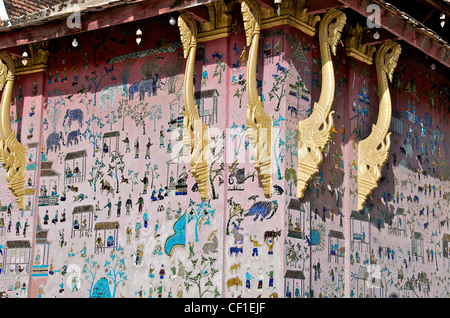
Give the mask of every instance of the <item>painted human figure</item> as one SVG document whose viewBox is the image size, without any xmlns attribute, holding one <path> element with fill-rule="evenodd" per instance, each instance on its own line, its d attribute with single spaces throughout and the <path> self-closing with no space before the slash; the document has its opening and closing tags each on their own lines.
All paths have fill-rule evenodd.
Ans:
<svg viewBox="0 0 450 318">
<path fill-rule="evenodd" d="M 148 171 L 145 171 L 144 176 L 142 180 L 140 180 L 143 184 L 143 194 L 146 194 L 147 193 L 148 183 L 149 185 L 149 180 L 147 176 Z"/>
<path fill-rule="evenodd" d="M 131 194 L 129 194 L 129 198 L 126 201 L 125 208 L 126 206 L 126 214 L 129 215 L 130 215 L 130 211 L 132 207 L 132 203 Z"/>
<path fill-rule="evenodd" d="M 119 217 L 120 217 L 121 213 L 121 209 L 122 205 L 121 197 L 119 195 L 118 201 L 115 205 L 117 208 L 116 216 Z"/>
<path fill-rule="evenodd" d="M 148 141 L 146 145 L 145 159 L 151 159 L 150 156 L 150 149 L 153 144 L 152 142 L 151 144 L 151 139 L 152 138 L 148 137 Z"/>
<path fill-rule="evenodd" d="M 121 141 L 125 143 L 126 148 L 125 153 L 127 153 L 131 151 L 130 146 L 130 142 L 128 137 L 128 133 L 127 131 L 125 139 Z"/>
<path fill-rule="evenodd" d="M 135 158 L 139 158 L 139 137 L 137 137 L 134 144 L 135 156 L 134 158 L 137 159 Z"/>
<path fill-rule="evenodd" d="M 249 292 L 251 288 L 251 281 L 254 277 L 250 274 L 249 270 L 251 269 L 247 268 L 246 277 L 246 288 Z"/>
</svg>

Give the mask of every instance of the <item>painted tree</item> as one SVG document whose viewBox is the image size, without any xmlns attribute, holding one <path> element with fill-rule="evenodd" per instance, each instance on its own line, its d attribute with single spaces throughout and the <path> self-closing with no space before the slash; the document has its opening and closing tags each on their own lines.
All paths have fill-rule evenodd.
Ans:
<svg viewBox="0 0 450 318">
<path fill-rule="evenodd" d="M 135 172 L 132 170 L 128 169 L 128 178 L 131 178 L 130 183 L 131 181 L 131 187 L 132 185 L 131 191 L 134 191 L 134 186 L 138 184 L 139 177 L 138 179 L 139 172 Z"/>
<path fill-rule="evenodd" d="M 212 156 L 209 156 L 210 161 L 209 164 L 209 180 L 210 182 L 212 199 L 214 200 L 220 198 L 217 192 L 214 184 L 216 179 L 218 179 L 218 187 L 224 183 L 223 173 L 224 169 L 223 152 L 224 154 L 224 145 L 225 131 L 220 134 L 215 136 L 210 137 L 211 141 L 212 141 L 211 145 L 210 152 Z M 216 167 L 216 163 L 221 160 L 218 167 Z"/>
<path fill-rule="evenodd" d="M 191 259 L 191 262 L 193 269 L 192 271 L 186 271 L 184 284 L 187 292 L 191 287 L 196 286 L 198 291 L 198 297 L 203 298 L 207 293 L 212 294 L 214 298 L 221 296 L 216 285 L 215 287 L 212 280 L 219 271 L 213 267 L 217 259 L 210 257 L 206 257 L 201 254 L 200 258 L 195 259 Z"/>
<path fill-rule="evenodd" d="M 112 154 L 111 159 L 111 163 L 108 164 L 108 168 L 107 173 L 108 176 L 115 179 L 116 183 L 116 193 L 119 193 L 119 171 L 123 174 L 125 167 L 125 163 L 123 160 L 124 155 L 119 152 L 115 151 Z"/>
<path fill-rule="evenodd" d="M 128 92 L 127 87 L 128 81 L 131 74 L 131 70 L 133 65 L 135 61 L 134 59 L 129 59 L 127 60 L 126 60 L 121 63 L 122 67 L 118 72 L 122 80 L 122 88 L 123 86 L 122 96 L 126 98 L 128 96 Z"/>
<path fill-rule="evenodd" d="M 163 71 L 162 69 L 163 74 L 167 76 L 167 84 L 168 94 L 175 94 L 177 90 L 176 91 L 176 86 L 178 82 L 181 82 L 181 77 L 179 76 L 182 72 L 184 64 L 179 62 L 178 60 L 172 58 L 167 60 L 168 61 L 164 64 Z"/>
<path fill-rule="evenodd" d="M 91 114 L 91 116 L 86 122 L 86 128 L 84 132 L 82 134 L 85 140 L 86 140 L 93 145 L 93 157 L 95 157 L 96 152 L 100 151 L 99 150 L 99 144 L 102 138 L 103 133 L 102 129 L 104 125 L 102 122 L 101 118 L 100 118 L 94 114 Z"/>
<path fill-rule="evenodd" d="M 240 126 L 239 126 L 233 121 L 231 128 L 231 130 L 230 137 L 232 142 L 237 141 L 237 144 L 234 144 L 234 155 L 237 156 L 240 152 L 242 141 L 244 141 L 245 149 L 247 150 L 249 142 L 245 140 L 247 128 L 244 123 Z"/>
<path fill-rule="evenodd" d="M 158 171 L 158 165 L 156 164 L 149 163 L 145 165 L 147 166 L 146 167 L 147 171 L 150 171 L 150 176 L 151 180 L 150 184 L 150 188 L 152 188 L 154 187 L 154 183 L 155 179 L 158 179 L 160 175 L 157 171 Z"/>
<path fill-rule="evenodd" d="M 297 174 L 294 168 L 287 168 L 285 171 L 285 180 L 287 181 L 289 188 L 289 195 L 292 196 L 292 188 L 297 182 Z"/>
<path fill-rule="evenodd" d="M 103 171 L 102 170 L 105 166 L 105 165 L 101 159 L 100 161 L 98 157 L 97 157 L 93 165 L 91 165 L 91 170 L 89 173 L 90 179 L 88 179 L 89 185 L 94 187 L 94 192 L 96 192 L 97 181 L 101 179 L 104 175 Z"/>
<path fill-rule="evenodd" d="M 119 105 L 117 109 L 118 113 L 118 119 L 122 119 L 122 132 L 124 129 L 124 125 L 126 117 L 130 116 L 132 112 L 132 107 L 129 103 L 129 100 L 127 99 L 123 99 L 119 101 Z"/>
<path fill-rule="evenodd" d="M 273 76 L 275 80 L 271 89 L 268 94 L 269 96 L 270 101 L 275 98 L 276 98 L 277 102 L 277 104 L 275 108 L 274 107 L 275 111 L 279 111 L 282 98 L 285 96 L 285 87 L 286 79 L 291 76 L 290 75 L 290 69 L 286 69 L 282 71 L 277 71 L 277 74 L 274 74 Z"/>
<path fill-rule="evenodd" d="M 163 115 L 162 109 L 160 105 L 159 105 L 156 104 L 151 106 L 148 112 L 149 112 L 149 116 L 150 120 L 152 120 L 154 124 L 154 128 L 153 132 L 157 131 L 156 130 L 156 121 L 162 119 Z"/>
<path fill-rule="evenodd" d="M 89 114 L 89 109 L 91 104 L 93 100 L 93 99 L 88 97 L 88 90 L 87 92 L 84 88 L 83 90 L 83 93 L 80 93 L 80 97 L 81 97 L 79 101 L 80 104 L 84 105 L 84 106 L 86 110 L 86 114 Z"/>
<path fill-rule="evenodd" d="M 215 66 L 214 72 L 212 77 L 219 77 L 218 82 L 219 84 L 222 83 L 222 74 L 225 70 L 226 66 L 222 61 L 217 61 L 216 64 L 216 68 Z"/>
<path fill-rule="evenodd" d="M 231 197 L 227 199 L 227 203 L 229 211 L 229 215 L 227 223 L 226 231 L 226 235 L 230 235 L 229 227 L 232 221 L 236 221 L 238 226 L 240 226 L 241 222 L 244 221 L 244 209 L 242 208 L 241 204 L 234 201 L 233 197 Z"/>
<path fill-rule="evenodd" d="M 112 285 L 112 298 L 115 298 L 116 291 L 118 284 L 122 284 L 124 287 L 128 277 L 125 274 L 126 267 L 125 262 L 124 249 L 120 245 L 117 251 L 113 251 L 109 254 L 110 260 L 105 260 L 104 268 L 110 285 Z"/>
<path fill-rule="evenodd" d="M 108 112 L 106 116 L 105 115 L 106 123 L 107 124 L 109 124 L 109 130 L 112 131 L 113 127 L 113 125 L 117 122 L 117 118 L 118 118 L 115 114 L 115 110 Z"/>
<path fill-rule="evenodd" d="M 293 156 L 299 157 L 298 156 L 297 150 L 298 146 L 297 131 L 293 129 L 289 128 L 288 129 L 286 136 L 286 144 L 285 142 L 286 150 L 287 154 L 289 155 L 291 168 L 295 167 L 294 166 Z"/>
<path fill-rule="evenodd" d="M 84 281 L 88 282 L 90 285 L 88 289 L 89 293 L 89 297 L 92 297 L 95 283 L 96 282 L 97 272 L 101 267 L 99 263 L 95 261 L 94 260 L 94 256 L 92 255 L 85 259 L 85 263 L 83 266 L 82 274 L 86 274 L 85 275 Z"/>
<path fill-rule="evenodd" d="M 277 179 L 280 180 L 282 179 L 281 170 L 281 166 L 280 168 L 281 163 L 283 163 L 285 155 L 285 148 L 282 147 L 286 144 L 285 143 L 281 138 L 281 134 L 283 130 L 283 123 L 285 120 L 285 118 L 281 116 L 281 113 L 278 118 L 274 120 L 273 125 L 275 127 L 279 127 L 279 129 L 275 130 L 276 129 L 272 130 L 275 132 L 275 136 L 273 144 L 273 150 L 277 173 Z"/>
<path fill-rule="evenodd" d="M 95 66 L 100 69 L 98 69 L 94 71 L 92 71 L 90 76 L 85 76 L 86 81 L 89 83 L 88 87 L 88 91 L 93 91 L 94 93 L 93 105 L 95 108 L 96 104 L 97 94 L 100 85 L 105 78 L 108 78 L 115 82 L 116 79 L 114 75 L 113 75 L 111 71 L 107 68 L 102 69 L 102 67 L 99 63 Z"/>
<path fill-rule="evenodd" d="M 160 64 L 159 60 L 153 57 L 149 57 L 142 65 L 140 69 L 140 74 L 144 76 L 147 79 L 152 77 L 155 73 L 159 73 L 160 69 Z"/>
<path fill-rule="evenodd" d="M 131 108 L 131 112 L 130 116 L 134 121 L 137 127 L 142 126 L 143 132 L 142 134 L 145 135 L 145 128 L 146 124 L 145 119 L 150 116 L 149 115 L 149 111 L 148 104 L 146 101 L 145 103 L 141 101 L 137 104 L 132 106 Z"/>
<path fill-rule="evenodd" d="M 239 108 L 243 107 L 242 106 L 242 98 L 244 94 L 245 91 L 246 93 L 246 80 L 244 79 L 239 79 L 238 84 L 238 86 L 233 96 L 233 97 L 237 97 L 239 100 Z"/>
<path fill-rule="evenodd" d="M 211 218 L 214 219 L 214 214 L 216 209 L 212 209 L 210 204 L 210 200 L 201 201 L 197 205 L 191 198 L 188 205 L 188 209 L 191 208 L 188 214 L 187 223 L 195 222 L 195 241 L 197 242 L 199 241 L 198 236 L 198 232 L 201 224 L 206 225 L 211 225 Z"/>
<path fill-rule="evenodd" d="M 53 97 L 51 93 L 49 91 L 46 106 L 46 108 L 45 108 L 48 119 L 52 121 L 52 126 L 53 132 L 56 132 L 56 124 L 61 115 L 60 109 L 62 106 L 66 106 L 64 97 L 62 94 L 61 90 L 55 88 L 53 92 Z M 14 118 L 13 116 L 10 118 Z"/>
</svg>

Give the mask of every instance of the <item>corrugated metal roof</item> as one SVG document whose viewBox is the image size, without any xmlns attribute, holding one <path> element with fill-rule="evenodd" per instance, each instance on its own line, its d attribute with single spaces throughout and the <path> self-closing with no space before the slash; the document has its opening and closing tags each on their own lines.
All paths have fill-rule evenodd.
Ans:
<svg viewBox="0 0 450 318">
<path fill-rule="evenodd" d="M 71 160 L 83 157 L 87 157 L 87 153 L 86 150 L 79 150 L 81 151 L 71 152 L 66 154 L 65 160 Z"/>
<path fill-rule="evenodd" d="M 80 213 L 93 212 L 94 210 L 93 205 L 81 205 L 83 206 L 78 206 L 74 207 L 73 212 L 71 213 L 76 214 Z"/>
<path fill-rule="evenodd" d="M 13 241 L 7 241 L 6 243 L 6 247 L 9 248 L 31 248 L 30 242 L 27 240 L 17 240 Z"/>
<path fill-rule="evenodd" d="M 119 222 L 115 221 L 116 222 L 102 222 L 95 224 L 94 230 L 106 230 L 117 229 L 121 226 L 119 226 Z"/>
<path fill-rule="evenodd" d="M 297 279 L 305 280 L 305 277 L 303 271 L 299 270 L 286 270 L 286 272 L 284 278 Z"/>
</svg>

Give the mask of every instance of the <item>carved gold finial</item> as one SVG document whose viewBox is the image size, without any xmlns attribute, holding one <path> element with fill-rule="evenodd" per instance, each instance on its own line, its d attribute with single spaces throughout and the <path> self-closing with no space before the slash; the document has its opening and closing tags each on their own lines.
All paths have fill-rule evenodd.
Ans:
<svg viewBox="0 0 450 318">
<path fill-rule="evenodd" d="M 354 27 L 348 24 L 346 26 L 346 36 L 344 40 L 345 46 L 346 55 L 354 58 L 370 65 L 373 63 L 373 56 L 376 50 L 376 47 L 372 45 L 365 45 L 362 43 L 363 39 L 364 29 L 358 22 Z"/>
<path fill-rule="evenodd" d="M 260 176 L 266 198 L 271 198 L 272 182 L 272 137 L 271 132 L 273 125 L 273 118 L 265 113 L 257 90 L 256 73 L 260 27 L 261 20 L 259 7 L 254 0 L 243 0 L 241 6 L 246 36 L 246 42 L 249 47 L 247 75 L 247 84 L 248 102 L 246 115 L 248 128 L 248 136 L 253 148 L 253 155 L 255 162 L 255 168 Z"/>
<path fill-rule="evenodd" d="M 401 51 L 401 46 L 391 40 L 387 40 L 382 44 L 377 53 L 375 59 L 379 92 L 379 113 L 377 122 L 373 127 L 371 134 L 365 139 L 359 142 L 358 147 L 358 210 L 362 210 L 367 198 L 377 186 L 377 183 L 381 176 L 381 168 L 388 159 L 390 144 L 390 133 L 388 133 L 391 120 L 391 100 L 388 81 L 392 81 L 392 77 Z"/>
<path fill-rule="evenodd" d="M 320 24 L 319 29 L 319 42 L 321 54 L 322 66 L 322 87 L 318 103 L 315 102 L 312 114 L 305 120 L 299 121 L 298 126 L 298 142 L 299 146 L 298 153 L 299 164 L 298 168 L 297 197 L 302 198 L 310 180 L 319 171 L 319 167 L 323 159 L 322 152 L 324 148 L 331 139 L 331 131 L 333 127 L 333 112 L 331 108 L 334 97 L 335 87 L 333 64 L 330 52 L 336 53 L 336 46 L 340 39 L 341 32 L 346 21 L 346 15 L 337 9 L 333 8 L 328 10 Z"/>
<path fill-rule="evenodd" d="M 1 107 L 0 116 L 0 130 L 1 134 L 0 147 L 0 159 L 6 171 L 6 179 L 8 187 L 16 197 L 19 210 L 23 210 L 25 182 L 26 162 L 26 146 L 22 145 L 16 138 L 15 131 L 11 129 L 10 114 L 10 108 L 12 92 L 14 84 L 14 74 L 15 70 L 12 58 L 8 53 L 0 52 L 0 88 L 3 92 L 0 107 Z"/>
<path fill-rule="evenodd" d="M 190 148 L 191 171 L 197 183 L 200 194 L 202 200 L 207 200 L 209 193 L 207 183 L 209 178 L 209 174 L 207 162 L 209 150 L 208 141 L 209 139 L 208 126 L 201 121 L 198 112 L 198 107 L 195 103 L 193 82 L 196 52 L 197 46 L 197 27 L 195 21 L 189 13 L 183 13 L 178 17 L 178 22 L 184 53 L 186 60 L 186 66 L 184 82 L 184 120 L 183 124 L 184 128 L 184 142 Z"/>
</svg>

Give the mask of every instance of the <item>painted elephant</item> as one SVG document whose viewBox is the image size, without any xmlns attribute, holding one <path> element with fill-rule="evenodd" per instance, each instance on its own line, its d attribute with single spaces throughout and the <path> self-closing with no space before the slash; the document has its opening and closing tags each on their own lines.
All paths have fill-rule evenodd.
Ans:
<svg viewBox="0 0 450 318">
<path fill-rule="evenodd" d="M 72 131 L 67 135 L 67 143 L 64 142 L 64 138 L 62 138 L 62 142 L 64 146 L 68 147 L 70 145 L 77 145 L 80 140 L 82 135 L 80 129 Z"/>
<path fill-rule="evenodd" d="M 68 126 L 70 129 L 72 121 L 76 121 L 78 122 L 80 127 L 84 126 L 83 125 L 83 119 L 84 115 L 82 110 L 80 109 L 72 109 L 74 110 L 67 109 L 66 113 L 64 117 L 63 126 L 65 125 L 67 119 L 68 122 Z"/>
<path fill-rule="evenodd" d="M 129 100 L 133 100 L 135 92 L 136 93 L 138 93 L 138 89 L 140 82 L 140 81 L 138 82 L 134 82 L 136 83 L 131 84 L 128 90 L 128 94 Z"/>
<path fill-rule="evenodd" d="M 111 85 L 105 87 L 100 91 L 98 96 L 100 107 L 100 112 L 105 111 L 106 111 L 107 102 L 109 99 L 110 103 L 110 109 L 114 109 L 116 105 L 116 95 L 122 93 L 122 86 L 120 85 Z"/>
<path fill-rule="evenodd" d="M 161 84 L 164 85 L 166 84 L 162 82 L 160 77 L 158 73 L 155 73 L 152 77 L 142 80 L 139 84 L 138 89 L 139 97 L 141 101 L 144 100 L 145 94 L 146 93 L 148 93 L 148 96 L 157 96 L 157 88 L 161 89 Z"/>
<path fill-rule="evenodd" d="M 46 144 L 46 152 L 48 155 L 49 150 L 55 152 L 61 148 L 60 139 L 63 139 L 62 132 L 58 133 L 57 132 L 53 132 L 47 137 Z"/>
</svg>

